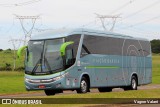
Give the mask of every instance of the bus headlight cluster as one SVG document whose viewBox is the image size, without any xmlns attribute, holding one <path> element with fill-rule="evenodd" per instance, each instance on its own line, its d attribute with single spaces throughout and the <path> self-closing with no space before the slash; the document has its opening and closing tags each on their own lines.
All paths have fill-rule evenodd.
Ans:
<svg viewBox="0 0 160 107">
<path fill-rule="evenodd" d="M 56 81 L 64 77 L 69 73 L 67 72 L 68 73 L 64 73 L 64 74 L 53 78 L 47 79 L 31 79 L 25 78 L 26 83 L 27 82 L 34 83 L 47 83 L 51 82 Z"/>
<path fill-rule="evenodd" d="M 64 73 L 64 74 L 53 78 L 54 81 L 56 81 L 66 76 L 67 74 L 68 76 L 68 72 L 66 73 Z"/>
<path fill-rule="evenodd" d="M 34 83 L 40 83 L 40 80 L 32 79 L 25 78 L 26 83 L 27 82 Z"/>
</svg>

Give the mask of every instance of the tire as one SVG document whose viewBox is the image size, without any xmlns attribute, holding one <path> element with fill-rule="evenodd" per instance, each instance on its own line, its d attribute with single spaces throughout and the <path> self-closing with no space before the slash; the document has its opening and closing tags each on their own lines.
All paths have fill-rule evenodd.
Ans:
<svg viewBox="0 0 160 107">
<path fill-rule="evenodd" d="M 137 89 L 138 83 L 137 85 L 138 82 L 136 77 L 134 76 L 132 76 L 131 81 L 130 89 L 133 90 L 137 90 Z"/>
<path fill-rule="evenodd" d="M 80 84 L 80 88 L 76 90 L 78 94 L 79 93 L 87 93 L 89 89 L 89 85 L 88 80 L 84 77 L 82 77 Z"/>
<path fill-rule="evenodd" d="M 44 90 L 45 94 L 48 96 L 55 95 L 57 93 L 63 93 L 63 91 L 61 90 Z"/>
<path fill-rule="evenodd" d="M 45 94 L 48 96 L 55 95 L 55 91 L 53 90 L 44 90 Z"/>
<path fill-rule="evenodd" d="M 127 86 L 123 88 L 125 91 L 132 90 L 137 90 L 138 82 L 137 78 L 134 76 L 132 76 L 130 86 Z"/>
<path fill-rule="evenodd" d="M 99 92 L 111 92 L 112 90 L 112 88 L 108 87 L 104 87 L 102 88 L 98 88 Z"/>
</svg>

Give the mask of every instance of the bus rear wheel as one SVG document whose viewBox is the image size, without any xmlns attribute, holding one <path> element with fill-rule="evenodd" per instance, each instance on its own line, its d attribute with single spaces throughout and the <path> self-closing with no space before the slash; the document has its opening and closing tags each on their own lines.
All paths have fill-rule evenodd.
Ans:
<svg viewBox="0 0 160 107">
<path fill-rule="evenodd" d="M 137 90 L 138 82 L 137 78 L 133 75 L 131 79 L 131 81 L 130 86 L 124 87 L 124 89 L 125 91 L 130 90 Z"/>
<path fill-rule="evenodd" d="M 89 89 L 89 87 L 88 80 L 84 77 L 82 77 L 80 84 L 80 88 L 76 90 L 78 94 L 79 93 L 87 93 Z"/>
<path fill-rule="evenodd" d="M 99 92 L 111 92 L 112 90 L 112 88 L 108 87 L 101 87 L 103 88 L 98 88 Z"/>
<path fill-rule="evenodd" d="M 137 86 L 138 84 L 137 85 L 138 82 L 136 77 L 134 76 L 132 76 L 131 81 L 130 89 L 133 90 L 137 90 Z"/>
</svg>

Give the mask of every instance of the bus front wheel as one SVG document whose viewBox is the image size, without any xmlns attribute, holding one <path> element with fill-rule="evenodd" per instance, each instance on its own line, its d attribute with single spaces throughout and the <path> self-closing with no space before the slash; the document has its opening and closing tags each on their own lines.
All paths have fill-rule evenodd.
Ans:
<svg viewBox="0 0 160 107">
<path fill-rule="evenodd" d="M 78 94 L 79 93 L 87 93 L 89 89 L 89 87 L 88 80 L 84 77 L 82 77 L 80 84 L 80 88 L 76 90 Z"/>
<path fill-rule="evenodd" d="M 57 93 L 63 93 L 63 90 L 44 90 L 45 94 L 48 96 L 55 95 Z"/>
<path fill-rule="evenodd" d="M 55 95 L 55 94 L 54 90 L 44 90 L 45 94 L 48 96 Z"/>
</svg>

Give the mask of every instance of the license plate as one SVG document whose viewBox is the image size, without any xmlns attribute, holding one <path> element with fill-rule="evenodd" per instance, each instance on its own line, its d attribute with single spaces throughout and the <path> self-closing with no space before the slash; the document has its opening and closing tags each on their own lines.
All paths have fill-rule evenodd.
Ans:
<svg viewBox="0 0 160 107">
<path fill-rule="evenodd" d="M 45 85 L 39 85 L 38 87 L 42 89 L 42 88 L 46 88 Z"/>
</svg>

